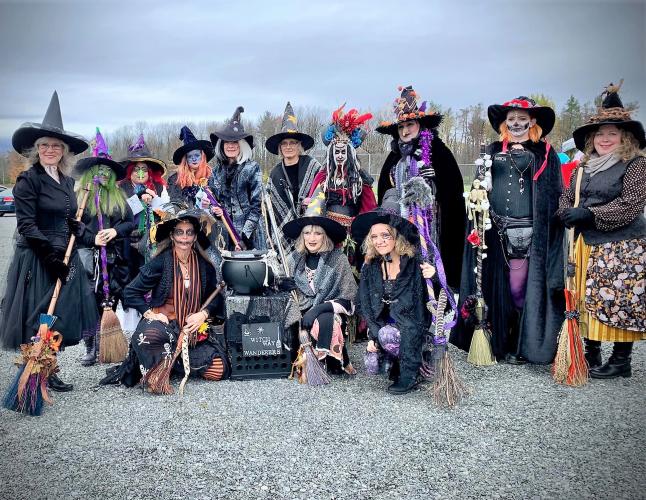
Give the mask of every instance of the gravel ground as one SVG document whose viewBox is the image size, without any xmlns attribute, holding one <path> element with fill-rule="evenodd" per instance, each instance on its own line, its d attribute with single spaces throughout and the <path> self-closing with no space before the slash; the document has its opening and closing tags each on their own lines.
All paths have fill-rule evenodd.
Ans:
<svg viewBox="0 0 646 500">
<path fill-rule="evenodd" d="M 499 365 L 482 370 L 466 364 L 466 354 L 452 349 L 458 370 L 473 392 L 460 406 L 452 410 L 436 408 L 424 388 L 406 396 L 388 396 L 386 379 L 365 376 L 362 365 L 362 344 L 354 344 L 349 351 L 360 373 L 356 378 L 335 378 L 330 386 L 314 389 L 286 380 L 208 382 L 192 379 L 182 400 L 177 395 L 158 397 L 119 387 L 96 387 L 106 367 L 82 368 L 76 359 L 83 353 L 80 346 L 66 350 L 61 359 L 63 379 L 75 384 L 74 392 L 54 395 L 56 403 L 37 418 L 0 410 L 0 497 L 4 499 L 103 499 L 314 498 L 330 499 L 457 498 L 646 498 L 646 439 L 642 423 L 646 417 L 644 388 L 646 345 L 635 346 L 632 379 L 594 381 L 579 390 L 553 384 L 548 367 Z M 15 371 L 12 353 L 0 352 L 0 394 L 4 394 Z M 6 259 L 15 219 L 0 219 L 0 266 Z"/>
</svg>

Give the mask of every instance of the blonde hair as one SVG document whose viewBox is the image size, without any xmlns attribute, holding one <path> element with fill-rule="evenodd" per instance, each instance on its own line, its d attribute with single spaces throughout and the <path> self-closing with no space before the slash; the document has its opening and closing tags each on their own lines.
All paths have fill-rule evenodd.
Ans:
<svg viewBox="0 0 646 500">
<path fill-rule="evenodd" d="M 328 252 L 334 249 L 334 243 L 321 226 L 315 225 L 308 225 L 303 227 L 295 243 L 295 250 L 300 253 L 305 253 L 307 250 L 305 244 L 303 235 L 305 231 L 316 230 L 321 230 L 324 234 L 324 240 L 321 248 L 318 253 Z"/>
<path fill-rule="evenodd" d="M 621 139 L 619 147 L 614 151 L 623 161 L 627 161 L 639 156 L 646 156 L 646 154 L 639 147 L 639 142 L 631 132 L 617 126 L 621 133 Z M 594 137 L 600 127 L 594 130 L 587 135 L 584 148 L 584 155 L 581 161 L 582 166 L 589 161 L 593 153 L 596 153 L 594 146 Z"/>
<path fill-rule="evenodd" d="M 40 158 L 38 150 L 39 145 L 44 143 L 49 139 L 57 140 L 63 144 L 63 154 L 61 159 L 58 164 L 58 168 L 64 175 L 69 176 L 76 161 L 74 154 L 70 152 L 69 145 L 62 140 L 55 137 L 44 136 L 37 139 L 32 147 L 25 150 L 24 155 L 26 158 L 26 165 L 29 166 L 34 164 L 40 162 Z"/>
<path fill-rule="evenodd" d="M 397 231 L 394 227 L 387 225 L 387 231 L 395 240 L 394 252 L 401 256 L 413 257 L 416 252 L 415 246 L 413 245 Z M 370 237 L 372 226 L 370 231 L 366 236 L 362 244 L 362 251 L 365 255 L 365 261 L 369 262 L 379 255 Z"/>
<path fill-rule="evenodd" d="M 529 128 L 529 138 L 532 142 L 537 143 L 540 141 L 542 134 L 542 129 L 537 123 Z M 499 127 L 500 141 L 513 141 L 513 137 L 509 131 L 507 126 L 505 122 L 502 122 Z"/>
</svg>

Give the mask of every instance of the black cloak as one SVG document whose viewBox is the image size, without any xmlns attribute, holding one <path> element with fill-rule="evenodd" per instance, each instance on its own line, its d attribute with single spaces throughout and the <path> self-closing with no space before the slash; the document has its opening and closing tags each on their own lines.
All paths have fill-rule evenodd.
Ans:
<svg viewBox="0 0 646 500">
<path fill-rule="evenodd" d="M 514 306 L 510 294 L 508 269 L 500 240 L 495 225 L 485 233 L 485 241 L 488 247 L 482 270 L 482 284 L 483 296 L 488 308 L 488 319 L 491 328 L 493 353 L 499 360 L 504 359 L 507 353 L 518 354 L 533 363 L 547 364 L 553 361 L 557 346 L 557 339 L 564 317 L 564 229 L 556 214 L 562 187 L 560 163 L 554 150 L 550 149 L 546 168 L 532 184 L 533 192 L 533 234 L 530 252 L 525 304 L 521 313 L 518 346 L 510 345 L 510 328 L 515 328 Z M 465 298 L 475 293 L 476 274 L 472 271 L 476 266 L 476 250 L 468 243 L 464 255 L 460 294 L 460 310 Z M 469 350 L 474 326 L 460 315 L 450 338 L 451 343 L 464 350 Z M 533 167 L 533 177 L 540 168 L 545 158 L 546 143 L 525 141 L 522 145 L 536 156 Z M 487 150 L 492 156 L 502 150 L 502 142 L 493 142 Z"/>
</svg>

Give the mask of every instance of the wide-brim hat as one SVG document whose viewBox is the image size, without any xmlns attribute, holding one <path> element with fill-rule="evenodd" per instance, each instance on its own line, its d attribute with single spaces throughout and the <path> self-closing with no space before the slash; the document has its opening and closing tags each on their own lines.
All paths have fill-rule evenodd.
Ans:
<svg viewBox="0 0 646 500">
<path fill-rule="evenodd" d="M 71 153 L 77 155 L 85 151 L 89 145 L 87 141 L 80 135 L 64 130 L 57 91 L 54 92 L 42 123 L 28 122 L 23 123 L 14 133 L 12 137 L 12 144 L 15 150 L 25 157 L 25 151 L 33 147 L 36 141 L 42 137 L 52 137 L 58 139 L 67 144 Z"/>
<path fill-rule="evenodd" d="M 216 222 L 214 218 L 205 211 L 195 208 L 187 208 L 185 204 L 175 203 L 169 203 L 162 206 L 157 212 L 161 212 L 161 220 L 152 227 L 151 234 L 151 240 L 157 244 L 169 238 L 171 233 L 177 224 L 183 221 L 191 222 L 197 231 L 197 240 L 201 247 L 205 249 L 210 246 L 209 235 L 213 226 Z"/>
<path fill-rule="evenodd" d="M 271 153 L 275 155 L 279 155 L 279 146 L 282 141 L 286 139 L 293 139 L 299 141 L 304 150 L 308 150 L 313 147 L 315 142 L 313 138 L 307 134 L 300 132 L 281 132 L 272 136 L 271 136 L 266 140 L 265 145 L 266 149 Z"/>
<path fill-rule="evenodd" d="M 325 195 L 320 185 L 312 195 L 309 203 L 303 216 L 287 223 L 282 227 L 284 236 L 292 240 L 296 240 L 301 233 L 303 228 L 309 225 L 316 225 L 322 227 L 325 231 L 328 237 L 336 244 L 342 243 L 347 238 L 347 230 L 338 222 L 325 216 L 326 204 Z"/>
<path fill-rule="evenodd" d="M 118 162 L 108 158 L 102 157 L 89 157 L 79 160 L 75 165 L 73 171 L 75 177 L 79 177 L 88 170 L 97 165 L 105 165 L 115 172 L 117 181 L 124 179 L 126 175 L 126 168 Z"/>
<path fill-rule="evenodd" d="M 394 101 L 394 107 L 395 121 L 382 121 L 375 130 L 379 133 L 390 135 L 395 138 L 399 138 L 398 127 L 399 124 L 407 121 L 414 120 L 418 121 L 421 128 L 429 129 L 433 129 L 438 127 L 443 117 L 442 115 L 432 110 L 427 110 L 427 101 L 418 106 L 417 93 L 410 85 L 405 87 L 398 87 L 401 92 L 401 96 Z"/>
<path fill-rule="evenodd" d="M 244 111 L 243 106 L 238 106 L 234 112 L 230 120 L 229 119 L 223 128 L 210 134 L 210 138 L 213 146 L 216 146 L 218 138 L 219 139 L 225 142 L 236 142 L 240 140 L 246 140 L 252 149 L 254 146 L 253 136 L 245 132 L 243 124 L 241 120 L 241 115 Z"/>
<path fill-rule="evenodd" d="M 550 133 L 554 126 L 556 117 L 553 109 L 547 106 L 539 106 L 532 99 L 522 96 L 499 105 L 490 105 L 487 111 L 489 122 L 496 132 L 500 133 L 500 126 L 506 119 L 508 112 L 512 110 L 523 110 L 528 112 L 532 118 L 535 118 L 537 123 L 542 128 L 542 133 L 541 137 L 545 137 Z"/>
<path fill-rule="evenodd" d="M 134 143 L 129 146 L 127 156 L 119 162 L 126 167 L 131 163 L 142 162 L 147 164 L 150 169 L 157 170 L 163 176 L 166 172 L 166 164 L 161 160 L 153 157 L 146 144 L 142 133 L 140 134 Z"/>
<path fill-rule="evenodd" d="M 605 120 L 584 125 L 574 130 L 573 135 L 574 140 L 577 150 L 584 151 L 587 138 L 589 134 L 594 132 L 599 129 L 602 125 L 613 125 L 632 133 L 639 143 L 639 148 L 642 149 L 646 148 L 646 134 L 642 123 L 635 120 L 617 120 L 607 119 Z"/>
<path fill-rule="evenodd" d="M 410 243 L 415 246 L 420 243 L 419 231 L 415 225 L 400 215 L 400 207 L 397 201 L 396 190 L 393 188 L 386 193 L 381 206 L 370 212 L 358 215 L 354 220 L 351 226 L 351 233 L 353 240 L 361 245 L 375 224 L 385 224 L 394 228 Z"/>
<path fill-rule="evenodd" d="M 179 140 L 182 140 L 184 144 L 177 149 L 173 154 L 173 162 L 175 165 L 179 165 L 186 154 L 193 150 L 202 150 L 205 154 L 207 163 L 214 157 L 214 148 L 212 143 L 207 140 L 198 140 L 187 126 L 183 126 L 180 132 Z"/>
</svg>

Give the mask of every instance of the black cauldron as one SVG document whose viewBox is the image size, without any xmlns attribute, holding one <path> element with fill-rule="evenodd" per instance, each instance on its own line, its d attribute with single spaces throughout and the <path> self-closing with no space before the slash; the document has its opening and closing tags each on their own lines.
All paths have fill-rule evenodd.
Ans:
<svg viewBox="0 0 646 500">
<path fill-rule="evenodd" d="M 265 282 L 268 286 L 273 283 L 273 273 L 265 259 L 266 251 L 236 251 L 223 253 L 222 258 L 221 271 L 223 279 L 228 287 L 232 288 L 236 293 L 246 295 L 260 294 L 266 287 Z"/>
</svg>

